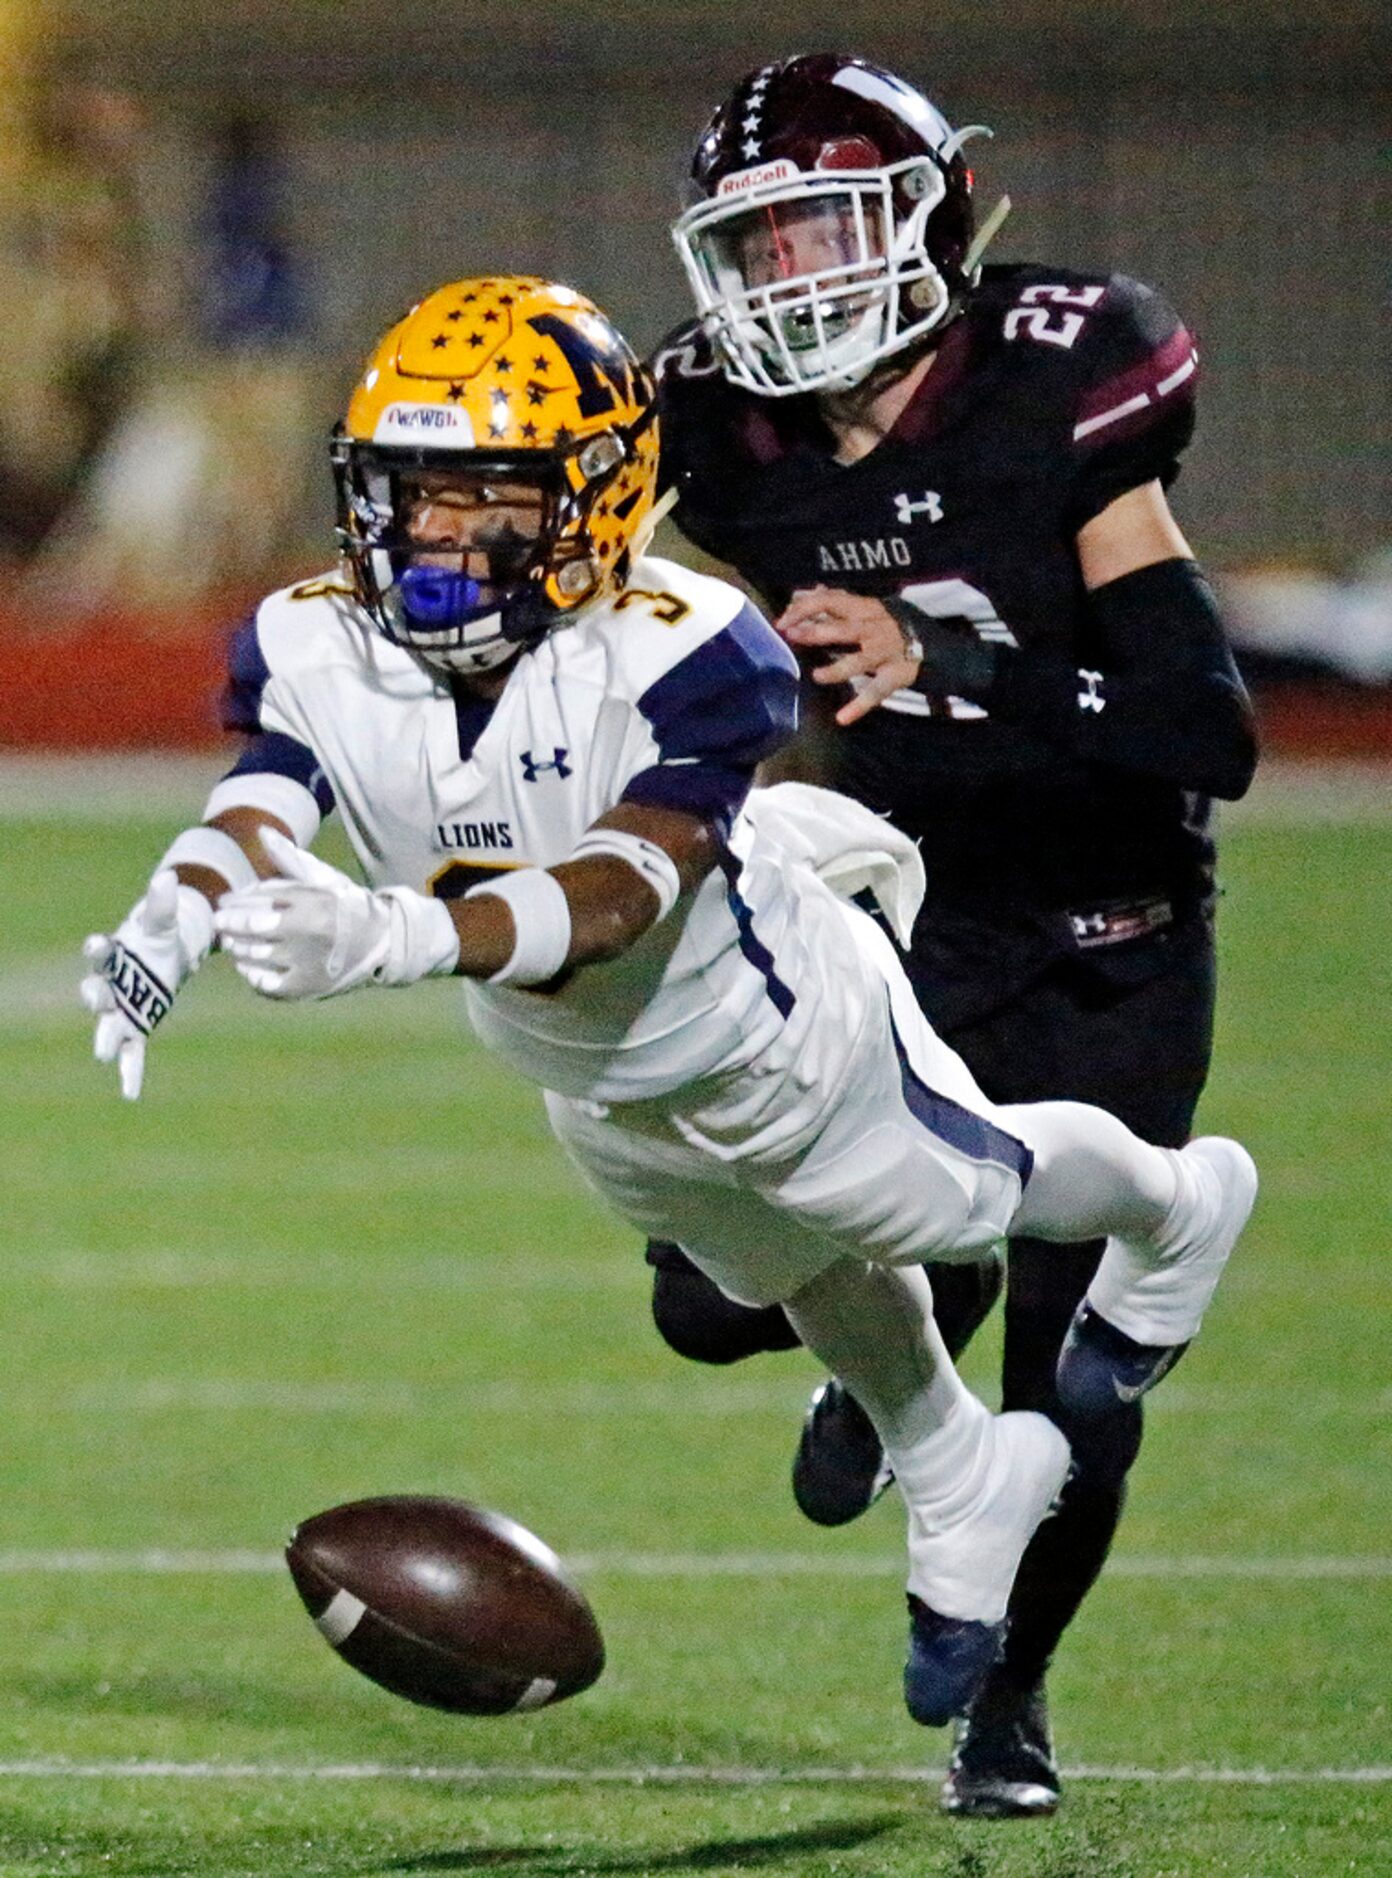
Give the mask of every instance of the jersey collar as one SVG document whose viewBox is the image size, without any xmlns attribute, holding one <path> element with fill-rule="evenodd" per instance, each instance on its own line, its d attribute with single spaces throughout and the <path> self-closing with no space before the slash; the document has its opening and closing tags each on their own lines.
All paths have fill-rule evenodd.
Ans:
<svg viewBox="0 0 1392 1878">
<path fill-rule="evenodd" d="M 938 348 L 932 367 L 928 370 L 912 398 L 884 439 L 885 443 L 921 444 L 927 441 L 943 427 L 949 398 L 966 373 L 970 361 L 971 343 L 969 322 L 959 317 L 949 329 Z"/>
</svg>

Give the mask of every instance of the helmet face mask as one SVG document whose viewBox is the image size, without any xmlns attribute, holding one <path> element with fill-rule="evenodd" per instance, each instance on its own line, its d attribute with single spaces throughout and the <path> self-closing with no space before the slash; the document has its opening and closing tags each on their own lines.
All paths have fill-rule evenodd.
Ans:
<svg viewBox="0 0 1392 1878">
<path fill-rule="evenodd" d="M 421 302 L 375 349 L 330 449 L 338 495 L 338 539 L 361 602 L 383 635 L 440 670 L 468 675 L 500 666 L 568 621 L 587 603 L 623 586 L 653 505 L 657 469 L 656 400 L 650 378 L 600 311 L 572 290 L 526 276 L 452 283 Z"/>
<path fill-rule="evenodd" d="M 465 674 L 500 666 L 556 623 L 541 594 L 564 526 L 561 476 L 557 465 L 490 459 L 469 451 L 449 462 L 442 452 L 418 452 L 360 445 L 349 450 L 336 438 L 332 454 L 353 525 L 338 532 L 355 572 L 358 595 L 386 637 L 405 646 L 439 669 Z M 459 541 L 419 528 L 421 512 L 458 511 L 474 524 L 459 531 Z M 564 583 L 583 592 L 598 584 L 586 562 L 566 560 L 559 571 L 582 570 Z M 524 533 L 514 512 L 520 505 L 534 510 L 534 527 Z M 516 489 L 526 489 L 532 499 L 524 506 L 509 498 Z"/>
<path fill-rule="evenodd" d="M 913 344 L 949 318 L 973 283 L 962 266 L 972 234 L 971 179 L 959 150 L 969 131 L 954 132 L 929 102 L 897 79 L 855 60 L 814 54 L 748 75 L 712 120 L 698 147 L 692 173 L 704 198 L 679 218 L 672 232 L 701 312 L 730 380 L 765 397 L 849 388 L 863 381 L 883 359 Z"/>
<path fill-rule="evenodd" d="M 922 247 L 922 225 L 945 192 L 941 175 L 927 164 L 911 162 L 892 170 L 813 176 L 757 190 L 752 197 L 699 205 L 678 223 L 677 240 L 708 329 L 723 351 L 728 376 L 763 396 L 851 386 L 862 380 L 878 361 L 936 325 L 949 304 L 948 287 Z M 920 197 L 911 215 L 895 221 L 894 198 L 909 170 Z"/>
</svg>

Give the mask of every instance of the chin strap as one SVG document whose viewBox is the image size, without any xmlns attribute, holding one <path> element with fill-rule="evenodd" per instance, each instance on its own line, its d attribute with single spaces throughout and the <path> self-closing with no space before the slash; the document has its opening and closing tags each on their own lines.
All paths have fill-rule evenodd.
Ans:
<svg viewBox="0 0 1392 1878">
<path fill-rule="evenodd" d="M 1008 195 L 1002 195 L 977 232 L 962 261 L 962 272 L 970 281 L 975 275 L 987 246 L 999 231 L 1011 210 L 1011 201 Z"/>
</svg>

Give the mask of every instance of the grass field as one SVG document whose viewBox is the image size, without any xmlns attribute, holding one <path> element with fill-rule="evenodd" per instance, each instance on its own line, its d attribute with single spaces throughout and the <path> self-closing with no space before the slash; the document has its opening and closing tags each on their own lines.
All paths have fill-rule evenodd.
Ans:
<svg viewBox="0 0 1392 1878">
<path fill-rule="evenodd" d="M 81 935 L 120 916 L 179 817 L 157 801 L 95 821 L 56 790 L 0 819 L 8 918 L 0 938 L 0 1139 L 7 1260 L 0 1560 L 0 1874 L 721 1874 L 942 1874 L 944 1878 L 1180 1878 L 1392 1872 L 1392 1613 L 1386 1344 L 1389 1085 L 1386 883 L 1392 875 L 1392 818 L 1301 827 L 1276 813 L 1235 823 L 1226 842 L 1223 1031 L 1203 1123 L 1244 1137 L 1265 1175 L 1260 1211 L 1200 1346 L 1158 1395 L 1115 1560 L 1070 1636 L 1051 1683 L 1068 1795 L 1049 1825 L 955 1825 L 932 1810 L 946 1739 L 914 1728 L 901 1711 L 901 1516 L 891 1503 L 841 1535 L 803 1524 L 785 1488 L 792 1437 L 814 1366 L 800 1354 L 704 1373 L 666 1354 L 650 1329 L 640 1248 L 581 1192 L 547 1139 L 536 1096 L 472 1047 L 447 984 L 298 1011 L 260 1005 L 215 961 L 154 1043 L 143 1102 L 120 1104 L 72 998 Z M 593 1692 L 554 1711 L 496 1722 L 464 1722 L 397 1703 L 335 1660 L 304 1617 L 277 1551 L 296 1519 L 350 1496 L 398 1489 L 463 1495 L 511 1512 L 576 1560 L 606 1632 L 611 1666 Z M 988 1395 L 996 1344 L 985 1334 L 967 1368 Z"/>
</svg>

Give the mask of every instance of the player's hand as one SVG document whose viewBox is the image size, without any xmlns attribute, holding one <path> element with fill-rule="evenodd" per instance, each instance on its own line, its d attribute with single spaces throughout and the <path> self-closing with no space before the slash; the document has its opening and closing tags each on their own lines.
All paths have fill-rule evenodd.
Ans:
<svg viewBox="0 0 1392 1878">
<path fill-rule="evenodd" d="M 147 1038 L 167 1013 L 180 987 L 207 955 L 213 939 L 212 910 L 204 896 L 181 884 L 172 868 L 156 872 L 145 895 L 113 935 L 90 934 L 82 950 L 93 971 L 81 981 L 80 994 L 87 1009 L 97 1017 L 93 1050 L 97 1061 L 117 1063 L 122 1097 L 135 1101 L 141 1093 Z"/>
<path fill-rule="evenodd" d="M 372 892 L 269 827 L 262 832 L 262 843 L 280 876 L 224 896 L 215 915 L 218 936 L 242 977 L 259 993 L 277 999 L 323 999 L 366 985 L 399 985 L 451 968 L 458 954 L 458 938 L 445 905 L 401 887 Z"/>
<path fill-rule="evenodd" d="M 922 649 L 878 599 L 820 586 L 797 592 L 774 626 L 787 643 L 797 648 L 844 648 L 838 655 L 812 671 L 813 681 L 822 686 L 856 684 L 856 695 L 836 713 L 836 723 L 845 726 L 858 721 L 896 691 L 914 685 L 920 670 Z"/>
</svg>

